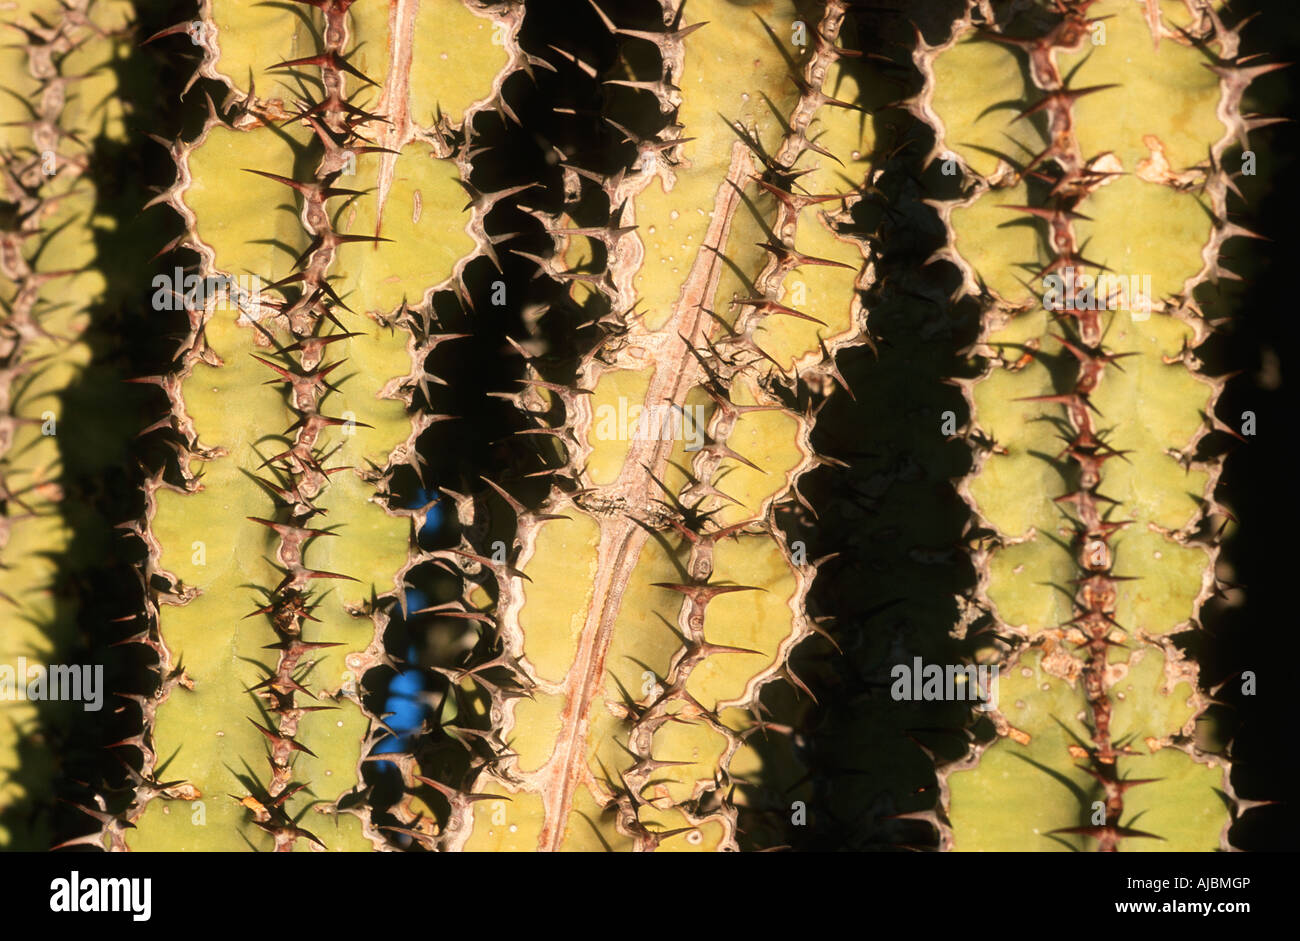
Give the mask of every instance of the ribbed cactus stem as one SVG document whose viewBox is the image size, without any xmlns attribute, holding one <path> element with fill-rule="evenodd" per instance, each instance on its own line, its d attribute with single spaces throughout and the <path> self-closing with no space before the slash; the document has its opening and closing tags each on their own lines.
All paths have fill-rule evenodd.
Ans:
<svg viewBox="0 0 1300 941">
<path fill-rule="evenodd" d="M 1225 239 L 1248 232 L 1227 222 L 1228 149 L 1248 133 L 1239 109 L 1241 91 L 1259 69 L 1238 67 L 1237 36 L 1206 4 L 1134 4 L 1093 0 L 1015 12 L 972 5 L 947 42 L 918 48 L 915 57 L 928 82 L 912 109 L 936 130 L 935 157 L 966 173 L 967 196 L 939 207 L 951 237 L 943 256 L 961 269 L 966 288 L 987 306 L 978 350 L 991 364 L 983 377 L 965 386 L 981 451 L 964 493 L 995 536 L 979 548 L 980 600 L 1009 638 L 994 723 L 1000 736 L 976 758 L 948 770 L 952 842 L 958 849 L 1075 847 L 1087 839 L 1102 852 L 1165 841 L 1179 848 L 1212 849 L 1228 825 L 1215 788 L 1231 793 L 1224 757 L 1203 750 L 1194 733 L 1205 703 L 1194 666 L 1168 638 L 1193 623 L 1214 589 L 1218 531 L 1227 517 L 1215 497 L 1220 464 L 1195 458 L 1199 440 L 1222 422 L 1212 416 L 1221 384 L 1197 372 L 1193 351 L 1208 334 L 1193 291 L 1222 273 L 1218 258 Z M 1001 782 L 1028 787 L 1047 770 L 1061 782 L 1025 807 Z M 976 73 L 1006 79 L 986 92 Z"/>
<path fill-rule="evenodd" d="M 751 713 L 763 683 L 787 677 L 789 650 L 812 630 L 802 605 L 816 568 L 778 534 L 771 514 L 818 458 L 809 444 L 811 417 L 792 411 L 772 386 L 799 378 L 823 394 L 833 386 L 835 350 L 862 339 L 858 291 L 871 277 L 864 244 L 844 231 L 863 180 L 861 115 L 836 42 L 846 7 L 831 1 L 805 22 L 793 3 L 748 9 L 714 3 L 664 4 L 661 30 L 627 29 L 601 13 L 611 34 L 625 44 L 652 44 L 659 54 L 660 75 L 617 78 L 655 106 L 668 125 L 655 136 L 637 139 L 636 163 L 601 185 L 612 213 L 603 226 L 577 225 L 567 210 L 544 219 L 556 239 L 556 254 L 536 262 L 551 278 L 572 284 L 574 302 L 602 298 L 610 337 L 584 358 L 571 385 L 540 374 L 521 399 L 555 395 L 566 406 L 563 425 L 537 429 L 561 442 L 577 491 L 556 488 L 536 511 L 517 503 L 516 550 L 503 562 L 470 545 L 444 556 L 450 562 L 472 556 L 495 575 L 495 614 L 513 684 L 492 691 L 491 717 L 501 750 L 453 799 L 448 848 L 542 850 L 597 848 L 692 850 L 736 848 L 735 811 L 728 801 L 731 762 L 757 724 Z M 601 276 L 569 269 L 570 259 L 589 257 L 592 243 L 610 260 Z M 717 69 L 737 43 L 752 53 L 752 69 Z M 584 184 L 573 170 L 574 213 Z M 830 168 L 836 159 L 851 169 L 848 180 Z"/>
<path fill-rule="evenodd" d="M 196 140 L 173 144 L 178 180 L 161 199 L 186 220 L 186 232 L 173 248 L 195 252 L 205 285 L 253 277 L 254 292 L 183 298 L 191 326 L 174 371 L 158 378 L 173 407 L 158 427 L 178 436 L 183 486 L 156 476 L 138 532 L 150 548 L 149 575 L 171 585 L 157 596 L 163 683 L 151 704 L 143 783 L 125 820 L 136 827 L 113 842 L 131 848 L 363 849 L 387 844 L 360 800 L 362 761 L 383 728 L 361 705 L 366 673 L 391 662 L 383 634 L 405 574 L 419 559 L 410 540 L 416 511 L 393 504 L 392 475 L 404 464 L 418 470 L 416 440 L 437 418 L 409 412 L 437 337 L 429 302 L 435 290 L 461 293 L 460 274 L 475 249 L 491 252 L 482 221 L 493 200 L 477 196 L 465 207 L 473 116 L 497 100 L 504 75 L 518 66 L 518 8 L 322 1 L 302 11 L 215 2 L 203 4 L 200 19 L 163 32 L 155 40 L 186 34 L 205 51 L 200 75 L 225 81 L 230 91 Z"/>
</svg>

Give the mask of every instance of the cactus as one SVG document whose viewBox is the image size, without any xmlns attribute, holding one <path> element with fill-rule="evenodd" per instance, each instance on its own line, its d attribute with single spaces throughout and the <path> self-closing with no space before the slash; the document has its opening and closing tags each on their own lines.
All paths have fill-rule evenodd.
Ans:
<svg viewBox="0 0 1300 941">
<path fill-rule="evenodd" d="M 22 662 L 106 664 L 105 714 L 0 696 L 0 846 L 148 850 L 390 851 L 851 849 L 1216 850 L 1242 812 L 1202 650 L 1187 640 L 1227 585 L 1218 545 L 1233 523 L 1220 482 L 1224 438 L 1249 434 L 1215 416 L 1225 381 L 1201 360 L 1219 309 L 1229 240 L 1254 234 L 1228 217 L 1236 167 L 1263 118 L 1243 112 L 1243 92 L 1272 66 L 1245 55 L 1217 0 L 948 0 L 906 12 L 869 0 L 667 0 L 550 7 L 511 0 L 304 0 L 300 2 L 21 0 L 5 16 L 0 154 L 6 190 L 0 227 L 0 670 Z M 899 701 L 892 668 L 914 660 L 996 668 L 992 703 Z"/>
<path fill-rule="evenodd" d="M 400 465 L 416 465 L 416 440 L 435 417 L 407 414 L 415 390 L 428 382 L 423 360 L 440 340 L 426 301 L 435 290 L 453 290 L 469 255 L 489 246 L 481 226 L 491 201 L 473 193 L 465 212 L 472 118 L 498 96 L 503 76 L 518 67 L 517 8 L 402 4 L 393 9 L 333 0 L 305 10 L 215 2 L 203 4 L 199 18 L 164 31 L 154 41 L 185 35 L 204 52 L 199 75 L 228 87 L 197 138 L 171 143 L 178 179 L 159 199 L 184 218 L 187 230 L 174 246 L 199 256 L 188 285 L 158 281 L 157 307 L 184 306 L 191 325 L 171 371 L 155 378 L 172 410 L 157 425 L 177 436 L 179 483 L 158 472 L 147 484 L 148 510 L 135 529 L 150 549 L 146 575 L 167 585 L 150 602 L 157 624 L 145 639 L 159 655 L 162 686 L 145 707 L 148 729 L 135 740 L 145 757 L 133 803 L 105 826 L 104 839 L 116 849 L 361 849 L 384 843 L 358 798 L 362 757 L 379 730 L 361 702 L 363 676 L 388 660 L 382 640 L 391 598 L 413 561 L 411 511 L 392 504 L 391 479 Z"/>
<path fill-rule="evenodd" d="M 911 109 L 936 132 L 933 158 L 959 170 L 968 185 L 961 199 L 938 204 L 950 238 L 942 256 L 962 271 L 964 292 L 981 297 L 986 307 L 976 352 L 988 361 L 984 375 L 965 383 L 978 459 L 962 489 L 984 527 L 977 549 L 980 604 L 995 617 L 996 642 L 983 642 L 980 657 L 1000 667 L 993 737 L 942 773 L 950 827 L 945 837 L 955 849 L 1209 850 L 1227 844 L 1228 767 L 1211 730 L 1197 724 L 1208 703 L 1193 663 L 1171 638 L 1198 623 L 1202 606 L 1216 589 L 1215 562 L 1227 514 L 1215 497 L 1221 462 L 1200 454 L 1200 440 L 1214 429 L 1237 434 L 1214 415 L 1222 382 L 1203 375 L 1194 351 L 1208 336 L 1202 286 L 1228 274 L 1219 261 L 1225 239 L 1252 234 L 1227 219 L 1230 151 L 1263 121 L 1240 113 L 1241 94 L 1252 78 L 1276 66 L 1243 63 L 1236 35 L 1207 3 L 1065 2 L 1013 10 L 997 3 L 971 3 L 945 43 L 918 45 L 914 57 L 927 82 Z"/>
</svg>

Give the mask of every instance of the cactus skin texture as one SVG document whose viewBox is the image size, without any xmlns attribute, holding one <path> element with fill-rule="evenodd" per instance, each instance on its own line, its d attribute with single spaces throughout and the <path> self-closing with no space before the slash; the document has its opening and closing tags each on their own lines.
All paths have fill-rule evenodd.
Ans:
<svg viewBox="0 0 1300 941">
<path fill-rule="evenodd" d="M 426 309 L 434 289 L 455 290 L 466 258 L 488 245 L 482 226 L 489 199 L 465 200 L 471 120 L 497 97 L 504 75 L 517 67 L 518 8 L 434 4 L 325 2 L 270 6 L 213 0 L 196 17 L 152 38 L 202 46 L 201 77 L 222 82 L 230 92 L 196 139 L 172 143 L 177 182 L 157 199 L 181 215 L 187 230 L 173 247 L 195 253 L 202 278 L 257 276 L 263 288 L 252 296 L 173 298 L 187 309 L 190 327 L 171 372 L 154 378 L 172 405 L 156 429 L 176 436 L 180 481 L 159 472 L 147 484 L 148 509 L 134 528 L 150 549 L 147 576 L 160 590 L 152 601 L 156 625 L 144 639 L 160 657 L 161 688 L 146 705 L 147 729 L 134 741 L 145 757 L 135 798 L 125 814 L 107 821 L 101 839 L 113 849 L 369 849 L 385 845 L 365 806 L 356 807 L 362 758 L 381 731 L 361 703 L 365 672 L 388 660 L 381 641 L 393 595 L 414 560 L 413 511 L 389 505 L 392 474 L 415 461 L 415 440 L 434 418 L 407 413 L 415 391 L 428 382 L 423 360 L 439 341 Z"/>
<path fill-rule="evenodd" d="M 1002 4 L 972 3 L 947 42 L 914 51 L 927 86 L 910 107 L 936 131 L 934 157 L 963 173 L 967 195 L 939 207 L 951 239 L 943 255 L 963 272 L 966 292 L 984 299 L 984 328 L 976 350 L 989 364 L 983 376 L 965 384 L 979 454 L 963 492 L 987 530 L 977 553 L 980 599 L 1007 643 L 981 652 L 1001 666 L 993 737 L 968 759 L 942 769 L 949 821 L 946 841 L 955 850 L 1209 850 L 1227 846 L 1226 801 L 1235 813 L 1227 763 L 1197 720 L 1207 704 L 1196 669 L 1170 638 L 1197 624 L 1201 605 L 1214 593 L 1218 537 L 1228 517 L 1215 498 L 1220 465 L 1196 459 L 1199 441 L 1214 428 L 1234 433 L 1213 416 L 1222 383 L 1200 373 L 1194 351 L 1209 334 L 1194 292 L 1228 273 L 1218 263 L 1225 239 L 1251 234 L 1226 219 L 1230 150 L 1261 122 L 1240 114 L 1241 92 L 1256 75 L 1277 66 L 1241 63 L 1237 36 L 1206 3 L 1062 0 L 1011 14 Z M 1041 286 L 1067 270 L 1150 277 L 1149 303 L 1132 292 L 1111 310 L 1069 287 L 1049 297 Z"/>
<path fill-rule="evenodd" d="M 503 648 L 493 667 L 508 666 L 514 682 L 490 688 L 496 755 L 456 791 L 443 784 L 452 806 L 443 846 L 447 849 L 701 851 L 737 848 L 732 769 L 754 769 L 744 739 L 761 725 L 751 712 L 762 684 L 785 675 L 789 650 L 813 630 L 802 605 L 816 569 L 774 527 L 773 506 L 793 498 L 798 477 L 818 461 L 809 443 L 811 415 L 790 408 L 795 377 L 821 395 L 835 386 L 834 351 L 863 339 L 859 290 L 872 279 L 867 242 L 845 231 L 865 179 L 869 134 L 837 42 L 845 5 L 770 2 L 744 6 L 708 0 L 664 5 L 659 25 L 605 23 L 624 48 L 626 69 L 608 78 L 636 91 L 667 127 L 638 139 L 635 163 L 600 183 L 612 212 L 601 226 L 580 225 L 578 199 L 546 220 L 557 250 L 538 264 L 554 279 L 571 282 L 573 303 L 600 311 L 606 337 L 581 363 L 574 383 L 534 382 L 518 399 L 537 413 L 558 397 L 565 408 L 561 425 L 537 429 L 561 443 L 572 487 L 556 486 L 536 511 L 512 500 L 518 515 L 514 550 L 505 561 L 472 544 L 445 555 L 448 562 L 473 556 L 493 577 L 468 599 L 496 616 Z M 698 450 L 687 450 L 697 415 L 701 420 Z M 737 48 L 745 50 L 744 68 L 732 68 Z M 637 433 L 638 413 L 655 416 Z M 572 170 L 573 193 L 584 184 Z"/>
<path fill-rule="evenodd" d="M 30 664 L 66 664 L 77 645 L 80 614 L 74 596 L 61 581 L 85 562 L 74 550 L 75 539 L 91 527 L 87 507 L 68 493 L 73 478 L 122 459 L 120 444 L 132 431 L 119 415 L 103 416 L 76 399 L 74 389 L 89 382 L 94 369 L 90 336 L 94 310 L 106 301 L 111 289 L 96 248 L 113 223 L 102 211 L 92 170 L 93 152 L 102 142 L 122 142 L 126 133 L 113 64 L 129 47 L 130 4 L 97 0 L 10 3 L 0 14 L 7 39 L 0 53 L 0 85 L 6 90 L 0 111 L 0 431 L 0 663 L 14 670 L 22 657 Z M 72 762 L 58 729 L 82 703 L 21 701 L 6 696 L 0 703 L 0 848 L 45 849 L 54 841 L 48 801 L 60 764 L 65 772 Z"/>
</svg>

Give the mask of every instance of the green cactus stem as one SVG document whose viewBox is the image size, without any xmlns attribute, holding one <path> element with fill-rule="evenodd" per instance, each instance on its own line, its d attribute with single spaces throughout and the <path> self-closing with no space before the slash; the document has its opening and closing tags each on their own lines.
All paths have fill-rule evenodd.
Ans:
<svg viewBox="0 0 1300 941">
<path fill-rule="evenodd" d="M 788 651 L 813 630 L 802 605 L 816 568 L 774 527 L 773 507 L 791 499 L 799 477 L 820 460 L 808 443 L 812 416 L 792 410 L 779 390 L 798 379 L 824 396 L 835 382 L 834 351 L 863 339 L 859 290 L 872 279 L 866 243 L 846 230 L 865 179 L 870 140 L 838 39 L 844 4 L 665 4 L 658 28 L 606 26 L 625 46 L 625 69 L 609 81 L 635 90 L 666 126 L 653 136 L 636 137 L 636 163 L 612 178 L 597 178 L 612 211 L 602 225 L 583 221 L 581 167 L 569 168 L 573 200 L 546 221 L 556 240 L 555 253 L 537 264 L 552 278 L 570 283 L 575 306 L 600 308 L 607 338 L 586 356 L 570 384 L 538 372 L 517 401 L 538 414 L 558 398 L 564 405 L 563 423 L 536 429 L 560 442 L 571 487 L 557 486 L 535 511 L 511 499 L 519 518 L 513 547 L 503 559 L 470 542 L 444 558 L 488 579 L 468 600 L 495 617 L 512 683 L 488 690 L 497 754 L 457 789 L 441 784 L 452 805 L 445 848 L 477 850 L 714 850 L 736 848 L 735 809 L 727 801 L 733 767 L 748 735 L 763 726 L 750 712 L 763 683 L 786 677 Z M 747 49 L 746 69 L 729 67 L 735 48 Z M 649 75 L 631 64 L 658 53 Z M 461 515 L 475 515 L 465 496 Z"/>
<path fill-rule="evenodd" d="M 1194 351 L 1209 333 L 1196 299 L 1200 287 L 1228 274 L 1218 262 L 1225 239 L 1251 234 L 1228 220 L 1229 152 L 1259 122 L 1239 112 L 1242 90 L 1270 65 L 1244 65 L 1237 37 L 1208 3 L 1090 1 L 1035 5 L 970 4 L 946 43 L 918 46 L 914 58 L 928 81 L 911 108 L 936 131 L 934 158 L 964 175 L 966 196 L 938 207 L 951 236 L 943 257 L 961 269 L 965 290 L 987 305 L 977 351 L 989 364 L 983 376 L 965 384 L 978 454 L 963 491 L 989 533 L 977 549 L 980 603 L 995 616 L 998 642 L 980 653 L 1001 666 L 993 738 L 943 774 L 951 826 L 946 836 L 954 849 L 1212 850 L 1226 844 L 1227 760 L 1212 751 L 1197 723 L 1206 703 L 1194 665 L 1170 638 L 1197 623 L 1201 607 L 1214 591 L 1218 537 L 1228 518 L 1215 497 L 1220 464 L 1196 459 L 1198 442 L 1214 428 L 1235 432 L 1214 416 L 1221 383 L 1200 373 Z"/>
<path fill-rule="evenodd" d="M 183 217 L 187 230 L 174 247 L 196 253 L 205 295 L 161 282 L 156 302 L 185 304 L 191 327 L 171 372 L 155 378 L 173 407 L 157 426 L 178 437 L 181 481 L 158 474 L 147 484 L 148 510 L 137 531 L 150 548 L 148 577 L 169 586 L 155 597 L 162 688 L 147 706 L 149 729 L 138 741 L 146 762 L 134 804 L 104 829 L 110 847 L 135 849 L 366 849 L 387 844 L 359 800 L 362 757 L 381 729 L 361 705 L 365 673 L 389 661 L 382 642 L 388 607 L 416 556 L 411 544 L 412 512 L 389 506 L 392 474 L 416 461 L 415 440 L 436 418 L 408 411 L 429 351 L 441 340 L 430 320 L 428 300 L 435 288 L 454 290 L 468 256 L 490 248 L 482 227 L 492 199 L 474 194 L 465 207 L 473 116 L 496 100 L 504 75 L 518 67 L 518 8 L 448 3 L 253 5 L 213 0 L 195 18 L 154 38 L 202 46 L 201 75 L 230 89 L 197 138 L 171 144 L 178 180 L 160 199 Z"/>
</svg>

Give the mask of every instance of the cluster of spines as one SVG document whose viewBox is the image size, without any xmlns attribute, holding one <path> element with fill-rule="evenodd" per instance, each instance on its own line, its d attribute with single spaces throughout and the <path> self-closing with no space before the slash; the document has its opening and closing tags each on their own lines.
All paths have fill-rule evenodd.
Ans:
<svg viewBox="0 0 1300 941">
<path fill-rule="evenodd" d="M 1085 257 L 1074 230 L 1088 197 L 1116 174 L 1112 157 L 1083 155 L 1075 131 L 1075 101 L 1119 86 L 1072 87 L 1057 65 L 1056 52 L 1082 50 L 1100 21 L 1088 13 L 1098 0 L 1053 0 L 1054 25 L 1042 35 L 1025 39 L 1003 34 L 990 4 L 971 2 L 947 41 L 929 46 L 918 32 L 914 60 L 929 81 L 910 105 L 913 114 L 938 132 L 930 158 L 962 159 L 945 147 L 943 121 L 932 108 L 932 63 L 940 53 L 973 36 L 1018 48 L 1026 57 L 1030 79 L 1042 97 L 1016 114 L 1017 122 L 1039 112 L 1046 118 L 1047 145 L 1015 169 L 1004 162 L 986 179 L 961 162 L 971 189 L 960 201 L 934 203 L 950 232 L 952 209 L 971 205 L 989 190 L 1032 179 L 1047 185 L 1044 205 L 1004 206 L 1045 223 L 1050 260 L 1035 276 L 1040 281 L 1057 274 L 1065 287 L 1043 305 L 1062 333 L 1051 335 L 1078 365 L 1071 390 L 1023 399 L 1060 405 L 1069 431 L 1057 459 L 1065 458 L 1075 467 L 1076 490 L 1052 498 L 1071 518 L 1077 575 L 1073 580 L 1075 614 L 1058 629 L 1084 656 L 1080 669 L 1091 741 L 1071 749 L 1080 766 L 1101 787 L 1104 820 L 1053 831 L 1091 837 L 1100 852 L 1113 852 L 1124 838 L 1161 838 L 1125 822 L 1124 792 L 1153 781 L 1122 776 L 1121 758 L 1135 754 L 1127 740 L 1116 741 L 1111 732 L 1112 703 L 1106 678 L 1110 648 L 1134 640 L 1155 645 L 1175 660 L 1182 659 L 1164 638 L 1136 634 L 1115 620 L 1120 583 L 1133 578 L 1115 572 L 1111 539 L 1133 521 L 1110 519 L 1111 502 L 1101 490 L 1104 464 L 1127 453 L 1110 445 L 1091 398 L 1109 368 L 1121 369 L 1124 354 L 1106 350 L 1103 304 L 1084 297 L 1068 271 L 1107 268 Z M 1178 297 L 1144 299 L 1151 310 L 1187 323 L 1194 338 L 1165 364 L 1181 363 L 1211 390 L 1203 424 L 1183 450 L 1169 452 L 1184 467 L 1207 471 L 1208 480 L 1197 517 L 1181 530 L 1164 534 L 1179 543 L 1203 545 L 1208 557 L 1195 610 L 1224 590 L 1215 577 L 1219 535 L 1231 514 L 1214 498 L 1224 458 L 1196 459 L 1201 439 L 1216 430 L 1241 439 L 1214 411 L 1224 382 L 1199 373 L 1200 361 L 1193 352 L 1211 333 L 1191 293 L 1198 284 L 1237 277 L 1220 263 L 1226 239 L 1255 234 L 1227 219 L 1227 193 L 1240 194 L 1223 164 L 1224 152 L 1236 142 L 1245 150 L 1249 132 L 1279 119 L 1241 113 L 1243 91 L 1258 75 L 1283 67 L 1279 64 L 1250 65 L 1238 55 L 1239 29 L 1228 29 L 1210 4 L 1193 8 L 1199 22 L 1192 39 L 1202 49 L 1218 48 L 1208 68 L 1221 79 L 1218 116 L 1228 130 L 1211 148 L 1200 180 L 1190 182 L 1208 201 L 1214 227 L 1202 251 L 1203 268 L 1184 283 Z M 1039 354 L 1039 343 L 1031 340 L 1017 360 L 1008 361 L 986 338 L 1017 312 L 1014 307 L 986 290 L 973 270 L 950 244 L 935 254 L 963 272 L 963 292 L 983 297 L 987 305 L 983 333 L 976 347 L 994 369 L 1018 370 Z M 978 430 L 973 381 L 961 383 L 974 420 L 970 433 L 976 451 L 973 478 L 1000 446 Z M 996 546 L 982 546 L 973 552 L 981 578 L 975 596 L 977 610 L 995 610 L 986 593 L 989 559 Z M 947 774 L 975 767 L 986 744 L 940 771 L 944 805 L 948 804 Z M 1223 786 L 1233 817 L 1253 803 L 1235 799 L 1225 767 Z M 1154 43 L 1163 27 L 1155 3 L 1147 3 Z M 954 843 L 951 822 L 938 815 L 944 847 Z M 1212 701 L 1196 689 L 1193 695 L 1197 716 Z M 999 631 L 1015 637 L 1015 629 L 999 623 Z"/>
</svg>

